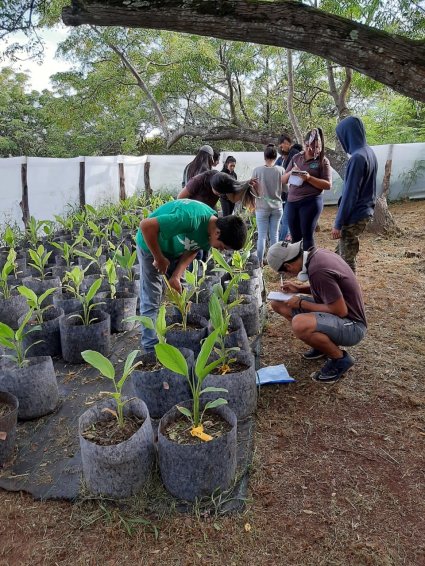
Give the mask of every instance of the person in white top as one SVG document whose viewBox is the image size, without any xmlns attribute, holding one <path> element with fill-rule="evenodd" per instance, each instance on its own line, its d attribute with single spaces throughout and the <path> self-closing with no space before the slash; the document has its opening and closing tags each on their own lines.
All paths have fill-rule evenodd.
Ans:
<svg viewBox="0 0 425 566">
<path fill-rule="evenodd" d="M 252 177 L 257 179 L 258 185 L 258 193 L 255 200 L 255 209 L 257 224 L 258 235 L 257 248 L 257 254 L 262 267 L 264 263 L 264 257 L 267 238 L 268 238 L 270 247 L 278 241 L 278 236 L 279 226 L 283 210 L 281 197 L 282 193 L 282 177 L 285 171 L 282 167 L 274 165 L 277 157 L 277 150 L 275 144 L 270 144 L 265 148 L 264 155 L 265 165 L 255 168 L 253 172 Z"/>
</svg>

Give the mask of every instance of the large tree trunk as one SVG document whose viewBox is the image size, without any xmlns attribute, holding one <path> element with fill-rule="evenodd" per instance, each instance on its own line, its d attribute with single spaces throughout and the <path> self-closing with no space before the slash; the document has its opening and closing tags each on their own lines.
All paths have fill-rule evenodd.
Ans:
<svg viewBox="0 0 425 566">
<path fill-rule="evenodd" d="M 393 145 L 390 145 L 386 162 L 382 186 L 382 194 L 377 198 L 375 208 L 374 215 L 372 221 L 368 227 L 368 231 L 376 234 L 389 235 L 400 233 L 400 230 L 397 226 L 388 208 L 387 199 L 389 193 L 392 168 Z"/>
<path fill-rule="evenodd" d="M 272 45 L 301 50 L 332 60 L 341 65 L 350 67 L 414 99 L 425 101 L 425 45 L 423 41 L 414 41 L 404 37 L 390 34 L 291 0 L 282 0 L 278 3 L 265 0 L 149 0 L 140 1 L 121 0 L 72 0 L 72 7 L 63 8 L 63 21 L 68 25 L 92 24 L 102 26 L 122 26 L 177 31 L 232 40 Z"/>
</svg>

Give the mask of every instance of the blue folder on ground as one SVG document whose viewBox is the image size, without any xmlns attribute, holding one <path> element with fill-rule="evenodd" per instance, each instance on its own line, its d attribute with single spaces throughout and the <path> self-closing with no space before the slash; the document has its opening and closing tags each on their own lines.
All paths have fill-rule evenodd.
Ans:
<svg viewBox="0 0 425 566">
<path fill-rule="evenodd" d="M 275 384 L 286 383 L 294 382 L 295 380 L 291 377 L 289 375 L 285 365 L 282 364 L 274 366 L 270 366 L 262 368 L 257 371 L 257 385 Z"/>
</svg>

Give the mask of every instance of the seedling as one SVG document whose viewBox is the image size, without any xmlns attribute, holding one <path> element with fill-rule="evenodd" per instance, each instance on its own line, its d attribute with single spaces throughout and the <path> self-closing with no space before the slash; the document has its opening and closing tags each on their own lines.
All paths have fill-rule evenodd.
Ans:
<svg viewBox="0 0 425 566">
<path fill-rule="evenodd" d="M 66 267 L 70 267 L 73 259 L 74 259 L 75 255 L 74 249 L 76 244 L 75 242 L 71 245 L 66 242 L 61 243 L 59 242 L 51 242 L 52 245 L 58 249 L 61 253 L 61 257 L 64 259 Z"/>
<path fill-rule="evenodd" d="M 47 252 L 44 247 L 41 243 L 36 250 L 32 249 L 29 249 L 28 252 L 32 260 L 29 264 L 40 273 L 40 279 L 44 280 L 46 276 L 46 268 L 49 259 L 52 252 Z"/>
<path fill-rule="evenodd" d="M 159 309 L 155 324 L 152 319 L 146 316 L 140 315 L 131 316 L 124 319 L 123 322 L 138 322 L 148 329 L 155 331 L 158 339 L 159 343 L 164 344 L 166 343 L 166 332 L 170 327 L 166 325 L 166 310 L 165 305 L 161 305 Z"/>
<path fill-rule="evenodd" d="M 233 352 L 241 350 L 239 347 L 225 347 L 225 337 L 229 334 L 230 319 L 230 315 L 222 306 L 216 294 L 212 294 L 209 303 L 209 311 L 211 324 L 216 332 L 217 330 L 217 341 L 214 350 L 223 362 L 220 368 L 220 373 L 223 375 L 230 371 L 230 365 L 236 360 L 230 356 L 232 356 Z"/>
<path fill-rule="evenodd" d="M 193 427 L 191 433 L 196 429 L 202 433 L 204 431 L 199 429 L 202 425 L 203 418 L 205 411 L 228 403 L 226 399 L 220 398 L 207 402 L 202 412 L 200 408 L 200 400 L 202 395 L 207 393 L 228 392 L 225 388 L 208 387 L 202 389 L 203 382 L 209 373 L 223 362 L 223 357 L 208 363 L 215 343 L 216 343 L 219 331 L 215 330 L 205 340 L 196 361 L 194 371 L 190 373 L 186 360 L 181 352 L 176 348 L 168 344 L 159 344 L 155 345 L 155 349 L 158 360 L 165 367 L 174 372 L 184 376 L 188 382 L 192 395 L 192 410 L 185 407 L 177 406 L 178 410 L 189 419 Z"/>
<path fill-rule="evenodd" d="M 38 325 L 30 328 L 29 330 L 25 330 L 26 325 L 31 319 L 33 315 L 32 309 L 25 316 L 20 326 L 16 331 L 6 324 L 0 322 L 0 344 L 6 348 L 13 351 L 13 354 L 4 354 L 4 357 L 8 358 L 14 361 L 19 367 L 23 367 L 28 364 L 27 354 L 31 347 L 41 342 L 41 340 L 36 341 L 27 348 L 24 348 L 23 342 L 25 335 L 40 329 Z"/>
<path fill-rule="evenodd" d="M 214 270 L 229 273 L 230 278 L 227 285 L 226 291 L 220 293 L 218 287 L 222 288 L 220 284 L 214 286 L 214 287 L 225 305 L 228 305 L 228 309 L 240 303 L 238 295 L 238 287 L 240 282 L 244 280 L 249 280 L 250 276 L 246 273 L 242 273 L 231 267 L 219 252 L 219 251 L 213 248 L 212 253 L 213 258 L 218 267 Z M 236 295 L 236 301 L 229 305 L 229 300 L 233 289 L 235 289 Z"/>
<path fill-rule="evenodd" d="M 93 254 L 89 254 L 83 251 L 79 250 L 75 250 L 75 254 L 86 259 L 90 261 L 90 264 L 95 264 L 98 266 L 99 272 L 101 271 L 101 267 L 100 258 L 102 254 L 102 247 L 101 244 Z"/>
<path fill-rule="evenodd" d="M 28 306 L 33 312 L 38 324 L 43 324 L 44 320 L 43 315 L 44 312 L 54 305 L 47 305 L 43 307 L 42 304 L 48 296 L 49 296 L 57 290 L 57 288 L 52 288 L 48 289 L 42 294 L 38 297 L 34 291 L 24 286 L 19 286 L 17 289 L 20 294 L 26 298 Z"/>
<path fill-rule="evenodd" d="M 103 392 L 116 400 L 117 412 L 109 410 L 116 418 L 120 428 L 124 428 L 124 416 L 123 411 L 125 404 L 131 400 L 123 400 L 122 390 L 127 379 L 131 374 L 135 368 L 139 366 L 141 362 L 134 363 L 135 358 L 139 354 L 139 350 L 135 350 L 128 354 L 121 377 L 117 381 L 115 369 L 111 362 L 104 356 L 98 352 L 91 350 L 82 351 L 81 353 L 82 358 L 93 367 L 100 371 L 103 376 L 111 380 L 114 384 L 115 392 Z"/>
<path fill-rule="evenodd" d="M 7 259 L 1 270 L 0 275 L 0 296 L 4 299 L 10 299 L 13 288 L 9 283 L 8 278 L 11 273 L 15 270 L 15 265 L 16 253 L 14 249 L 10 249 Z"/>
<path fill-rule="evenodd" d="M 186 282 L 189 286 L 193 293 L 195 298 L 195 302 L 198 303 L 199 301 L 199 295 L 201 291 L 202 286 L 206 278 L 207 263 L 202 261 L 199 262 L 195 259 L 192 264 L 192 271 L 186 270 L 184 274 L 184 278 Z M 199 264 L 201 265 L 202 273 L 203 274 L 199 275 Z"/>
<path fill-rule="evenodd" d="M 181 322 L 183 330 L 187 330 L 187 320 L 190 309 L 191 304 L 190 300 L 194 294 L 194 290 L 192 289 L 183 288 L 180 294 L 176 289 L 172 288 L 165 274 L 163 277 L 167 287 L 167 297 L 179 312 L 183 321 Z"/>
<path fill-rule="evenodd" d="M 116 296 L 116 287 L 119 280 L 117 274 L 115 265 L 112 259 L 109 258 L 106 262 L 105 265 L 106 278 L 110 287 L 110 296 L 113 300 Z"/>
<path fill-rule="evenodd" d="M 115 255 L 115 258 L 120 267 L 125 270 L 125 277 L 130 281 L 135 281 L 135 274 L 133 270 L 134 265 L 136 261 L 137 256 L 136 251 L 131 252 L 127 245 L 124 245 L 122 253 L 118 251 Z"/>
<path fill-rule="evenodd" d="M 97 320 L 97 318 L 91 318 L 91 311 L 98 306 L 104 302 L 91 303 L 91 302 L 98 291 L 102 283 L 102 279 L 98 278 L 100 279 L 95 280 L 88 290 L 85 294 L 76 294 L 76 298 L 80 300 L 82 306 L 83 314 L 73 314 L 68 318 L 75 317 L 80 318 L 84 326 L 88 326 Z"/>
</svg>

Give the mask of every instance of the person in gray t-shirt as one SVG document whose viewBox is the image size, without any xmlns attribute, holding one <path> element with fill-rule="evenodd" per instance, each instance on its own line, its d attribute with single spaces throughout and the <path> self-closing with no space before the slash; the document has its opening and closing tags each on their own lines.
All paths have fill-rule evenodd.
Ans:
<svg viewBox="0 0 425 566">
<path fill-rule="evenodd" d="M 291 322 L 293 333 L 301 340 L 310 346 L 311 350 L 303 354 L 303 358 L 311 360 L 327 356 L 328 360 L 320 371 L 315 373 L 313 379 L 319 382 L 334 382 L 341 378 L 354 364 L 354 360 L 347 351 L 338 346 L 352 346 L 358 344 L 366 334 L 367 324 L 362 294 L 358 281 L 348 264 L 338 255 L 328 250 L 312 247 L 304 254 L 301 241 L 295 243 L 279 242 L 270 248 L 267 259 L 271 268 L 281 274 L 287 273 L 293 277 L 303 270 L 307 272 L 309 285 L 301 285 L 289 282 L 282 284 L 282 291 L 295 294 L 286 301 L 271 301 L 272 309 Z M 306 297 L 303 293 L 310 295 Z"/>
<path fill-rule="evenodd" d="M 257 249 L 257 253 L 261 267 L 263 264 L 265 248 L 267 237 L 271 246 L 278 241 L 278 236 L 279 226 L 283 210 L 281 197 L 282 191 L 282 178 L 284 171 L 282 167 L 274 165 L 277 155 L 276 145 L 270 143 L 266 148 L 264 152 L 265 165 L 254 169 L 252 177 L 257 179 L 258 183 L 258 192 L 255 204 L 255 208 L 258 234 Z"/>
</svg>

